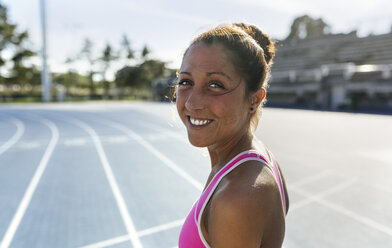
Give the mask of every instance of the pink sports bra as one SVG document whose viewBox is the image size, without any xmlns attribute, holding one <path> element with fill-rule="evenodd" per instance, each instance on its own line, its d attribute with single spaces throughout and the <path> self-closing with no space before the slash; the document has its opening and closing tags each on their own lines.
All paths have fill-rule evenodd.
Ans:
<svg viewBox="0 0 392 248">
<path fill-rule="evenodd" d="M 183 224 L 179 238 L 179 248 L 203 248 L 210 247 L 203 236 L 201 228 L 201 217 L 204 209 L 214 191 L 223 177 L 229 173 L 238 166 L 243 163 L 250 160 L 256 160 L 261 162 L 271 169 L 277 181 L 280 190 L 284 213 L 286 210 L 286 202 L 282 179 L 274 158 L 272 156 L 272 164 L 269 164 L 267 160 L 263 156 L 252 150 L 248 150 L 239 154 L 218 171 L 204 191 L 202 193 L 200 197 L 194 204 Z"/>
</svg>

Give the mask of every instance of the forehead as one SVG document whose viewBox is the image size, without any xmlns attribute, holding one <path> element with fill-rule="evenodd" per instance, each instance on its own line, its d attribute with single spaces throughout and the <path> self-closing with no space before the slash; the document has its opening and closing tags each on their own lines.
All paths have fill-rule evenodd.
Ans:
<svg viewBox="0 0 392 248">
<path fill-rule="evenodd" d="M 181 71 L 199 70 L 202 71 L 220 71 L 232 74 L 235 74 L 235 70 L 234 66 L 230 60 L 228 56 L 228 50 L 223 46 L 219 44 L 215 45 L 207 45 L 202 43 L 191 45 L 183 59 L 181 67 Z"/>
</svg>

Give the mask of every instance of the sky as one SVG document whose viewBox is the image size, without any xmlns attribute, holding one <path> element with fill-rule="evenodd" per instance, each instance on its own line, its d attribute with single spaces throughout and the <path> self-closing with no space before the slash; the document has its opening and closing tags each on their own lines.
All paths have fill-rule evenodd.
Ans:
<svg viewBox="0 0 392 248">
<path fill-rule="evenodd" d="M 123 34 L 127 35 L 134 50 L 140 51 L 145 44 L 151 49 L 150 57 L 168 62 L 168 67 L 177 68 L 181 65 L 181 58 L 190 41 L 198 34 L 221 23 L 238 22 L 245 22 L 253 24 L 276 39 L 283 39 L 289 34 L 291 24 L 296 17 L 306 14 L 314 18 L 321 18 L 330 25 L 332 33 L 346 33 L 357 29 L 359 35 L 364 36 L 370 33 L 377 34 L 390 32 L 392 27 L 392 0 L 384 0 L 361 1 L 355 0 L 275 0 L 271 1 L 257 0 L 198 0 L 194 1 L 177 0 L 46 0 L 47 15 L 48 63 L 52 72 L 62 72 L 68 69 L 64 62 L 68 58 L 76 57 L 83 45 L 83 39 L 88 38 L 94 42 L 94 55 L 99 58 L 107 42 L 115 49 L 120 49 L 120 44 Z M 39 0 L 0 0 L 8 9 L 10 20 L 18 25 L 20 31 L 29 30 L 31 45 L 38 53 L 42 45 Z M 87 65 L 80 62 L 71 66 L 83 73 Z M 114 72 L 124 66 L 124 61 L 120 61 L 112 66 L 111 71 Z M 38 56 L 32 63 L 41 64 Z"/>
</svg>

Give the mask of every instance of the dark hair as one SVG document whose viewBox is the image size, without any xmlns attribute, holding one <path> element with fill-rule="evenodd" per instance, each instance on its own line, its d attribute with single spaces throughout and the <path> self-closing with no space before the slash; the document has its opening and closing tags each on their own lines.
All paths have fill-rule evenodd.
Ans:
<svg viewBox="0 0 392 248">
<path fill-rule="evenodd" d="M 267 91 L 268 85 L 268 81 L 273 60 L 275 53 L 275 46 L 274 42 L 270 37 L 255 26 L 242 23 L 232 23 L 218 26 L 208 31 L 203 33 L 194 39 L 184 54 L 184 57 L 191 46 L 201 43 L 208 45 L 222 44 L 226 48 L 225 51 L 238 72 L 246 81 L 246 97 L 262 88 Z M 262 104 L 252 119 L 252 124 L 256 127 L 257 125 Z M 266 103 L 266 98 L 264 98 L 263 103 Z"/>
<path fill-rule="evenodd" d="M 202 43 L 209 45 L 221 44 L 227 48 L 228 55 L 240 74 L 246 80 L 248 94 L 256 91 L 262 87 L 266 89 L 268 85 L 268 79 L 273 58 L 275 54 L 275 48 L 274 43 L 270 37 L 253 25 L 249 25 L 242 23 L 221 25 L 201 34 L 193 40 L 184 55 L 184 57 L 190 47 L 198 43 Z"/>
</svg>

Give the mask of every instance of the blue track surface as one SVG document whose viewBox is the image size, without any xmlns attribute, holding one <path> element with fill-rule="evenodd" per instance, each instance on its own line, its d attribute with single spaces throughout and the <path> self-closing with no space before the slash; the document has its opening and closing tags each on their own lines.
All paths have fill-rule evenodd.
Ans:
<svg viewBox="0 0 392 248">
<path fill-rule="evenodd" d="M 188 143 L 185 130 L 172 114 L 171 104 L 145 103 L 107 103 L 103 104 L 84 104 L 5 106 L 0 108 L 0 247 L 154 247 L 171 248 L 176 247 L 181 224 L 191 206 L 200 194 L 209 173 L 210 165 L 204 151 L 193 147 Z M 386 116 L 275 109 L 266 108 L 256 135 L 273 151 L 283 170 L 288 185 L 291 209 L 287 217 L 285 248 L 314 247 L 392 247 L 392 181 L 392 117 Z"/>
</svg>

